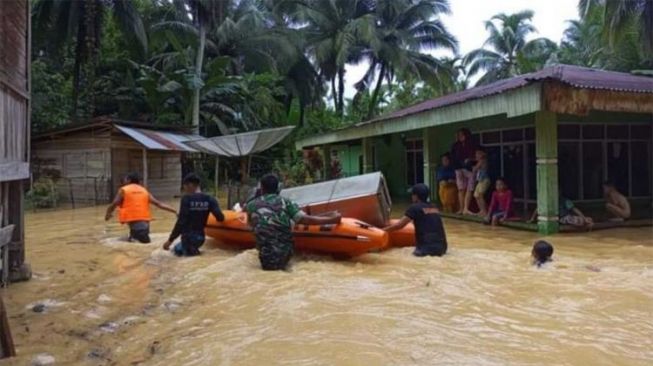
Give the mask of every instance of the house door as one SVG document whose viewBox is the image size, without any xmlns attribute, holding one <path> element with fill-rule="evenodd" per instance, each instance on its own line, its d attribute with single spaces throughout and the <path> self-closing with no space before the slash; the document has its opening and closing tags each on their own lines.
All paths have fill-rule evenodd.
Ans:
<svg viewBox="0 0 653 366">
<path fill-rule="evenodd" d="M 423 139 L 411 139 L 406 141 L 406 182 L 408 186 L 411 186 L 418 183 L 424 183 L 424 166 L 423 143 Z"/>
</svg>

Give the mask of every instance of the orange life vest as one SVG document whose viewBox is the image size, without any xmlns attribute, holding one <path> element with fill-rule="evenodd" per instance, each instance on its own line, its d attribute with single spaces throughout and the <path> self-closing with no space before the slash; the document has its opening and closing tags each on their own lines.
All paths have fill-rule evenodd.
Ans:
<svg viewBox="0 0 653 366">
<path fill-rule="evenodd" d="M 151 216 L 149 202 L 149 193 L 143 186 L 136 184 L 129 184 L 121 187 L 123 198 L 119 213 L 119 221 L 122 223 L 127 223 L 137 221 L 151 221 Z"/>
</svg>

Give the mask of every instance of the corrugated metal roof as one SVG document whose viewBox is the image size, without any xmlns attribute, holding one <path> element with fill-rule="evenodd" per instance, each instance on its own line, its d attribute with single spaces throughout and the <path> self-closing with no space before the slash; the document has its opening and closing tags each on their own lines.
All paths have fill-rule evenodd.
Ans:
<svg viewBox="0 0 653 366">
<path fill-rule="evenodd" d="M 139 128 L 127 127 L 119 125 L 115 125 L 115 127 L 148 149 L 153 150 L 181 151 L 186 152 L 199 152 L 199 151 L 185 144 L 184 141 L 202 139 L 204 138 L 198 135 L 176 133 Z"/>
<path fill-rule="evenodd" d="M 394 119 L 446 106 L 481 98 L 519 88 L 535 82 L 546 80 L 555 80 L 579 88 L 595 89 L 641 93 L 653 93 L 653 78 L 617 72 L 566 65 L 548 67 L 536 72 L 522 75 L 469 89 L 423 102 L 368 121 L 361 122 L 353 126 L 354 127 L 385 120 Z"/>
</svg>

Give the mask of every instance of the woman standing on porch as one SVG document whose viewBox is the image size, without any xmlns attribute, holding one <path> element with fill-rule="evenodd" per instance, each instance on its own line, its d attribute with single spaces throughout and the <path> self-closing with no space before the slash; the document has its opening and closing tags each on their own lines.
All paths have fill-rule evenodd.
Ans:
<svg viewBox="0 0 653 366">
<path fill-rule="evenodd" d="M 472 170 L 474 163 L 475 153 L 477 149 L 476 144 L 472 141 L 470 129 L 462 128 L 456 134 L 457 141 L 452 145 L 451 154 L 455 168 L 456 180 L 458 191 L 458 195 L 459 209 L 458 214 L 471 214 L 469 207 L 472 195 L 475 185 L 475 179 Z"/>
</svg>

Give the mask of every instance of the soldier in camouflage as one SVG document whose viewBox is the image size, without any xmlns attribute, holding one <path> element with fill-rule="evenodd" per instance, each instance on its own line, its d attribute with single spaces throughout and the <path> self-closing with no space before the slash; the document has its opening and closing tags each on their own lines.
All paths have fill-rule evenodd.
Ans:
<svg viewBox="0 0 653 366">
<path fill-rule="evenodd" d="M 260 195 L 249 201 L 246 206 L 250 224 L 254 230 L 262 269 L 267 270 L 284 270 L 293 254 L 293 244 L 292 229 L 295 224 L 317 225 L 336 224 L 341 221 L 341 215 L 337 213 L 328 217 L 312 216 L 306 214 L 293 202 L 278 195 L 279 180 L 275 175 L 265 175 L 260 182 Z"/>
</svg>

